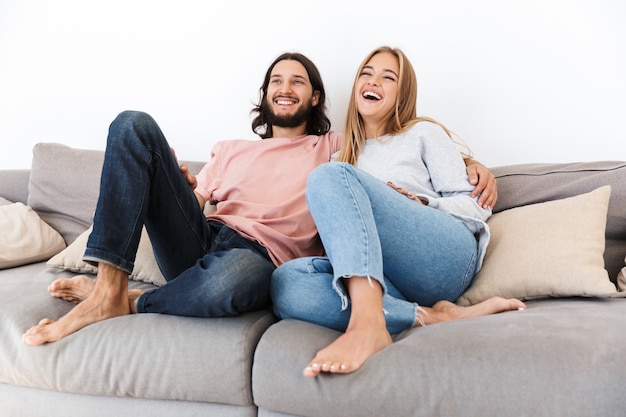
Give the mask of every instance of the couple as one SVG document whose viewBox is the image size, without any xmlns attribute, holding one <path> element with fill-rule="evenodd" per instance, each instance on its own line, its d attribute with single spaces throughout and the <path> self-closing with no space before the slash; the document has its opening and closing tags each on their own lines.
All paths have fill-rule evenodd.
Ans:
<svg viewBox="0 0 626 417">
<path fill-rule="evenodd" d="M 148 312 L 199 317 L 228 317 L 273 306 L 278 317 L 295 317 L 346 332 L 318 354 L 303 370 L 308 377 L 325 372 L 347 373 L 358 369 L 369 357 L 391 343 L 390 335 L 414 326 L 523 308 L 521 301 L 495 298 L 465 309 L 451 303 L 466 289 L 480 266 L 488 240 L 486 221 L 497 198 L 494 177 L 484 166 L 467 159 L 464 164 L 446 129 L 433 120 L 416 117 L 417 84 L 412 66 L 400 50 L 383 47 L 370 52 L 357 72 L 343 137 L 330 129 L 323 83 L 315 64 L 299 53 L 279 55 L 266 72 L 252 128 L 264 141 L 235 140 L 220 142 L 212 149 L 210 160 L 195 177 L 177 160 L 155 121 L 143 112 L 123 112 L 112 122 L 108 136 L 97 208 L 84 259 L 99 265 L 95 282 L 84 276 L 57 279 L 48 287 L 52 295 L 78 304 L 57 322 L 46 318 L 23 334 L 23 342 L 34 345 L 54 342 L 90 324 L 120 315 Z M 128 282 L 143 225 L 148 231 L 156 258 L 167 284 L 153 291 L 128 290 Z M 216 204 L 217 210 L 207 217 L 202 213 L 206 203 Z M 334 305 L 326 310 L 307 306 Z M 339 151 L 338 162 L 328 162 Z"/>
</svg>

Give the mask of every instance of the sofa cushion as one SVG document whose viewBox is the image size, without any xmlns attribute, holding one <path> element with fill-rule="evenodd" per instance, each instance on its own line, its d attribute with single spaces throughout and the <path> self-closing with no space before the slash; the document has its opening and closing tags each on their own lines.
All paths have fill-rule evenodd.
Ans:
<svg viewBox="0 0 626 417">
<path fill-rule="evenodd" d="M 65 243 L 60 234 L 42 220 L 33 209 L 19 202 L 11 203 L 4 199 L 0 199 L 0 235 L 0 269 L 7 268 L 43 260 L 65 248 Z"/>
<path fill-rule="evenodd" d="M 0 329 L 0 383 L 71 393 L 160 400 L 208 402 L 252 407 L 251 379 L 253 353 L 262 334 L 276 320 L 269 311 L 262 311 L 231 318 L 204 319 L 156 314 L 127 315 L 92 324 L 56 342 L 37 346 L 29 346 L 20 341 L 22 334 L 44 317 L 56 320 L 72 308 L 74 304 L 49 296 L 47 287 L 54 279 L 63 276 L 72 276 L 68 272 L 46 267 L 44 262 L 0 271 L 0 299 L 2 322 Z M 129 288 L 154 288 L 148 284 L 130 281 Z"/>
<path fill-rule="evenodd" d="M 30 171 L 29 169 L 0 169 L 0 191 L 3 197 L 12 202 L 21 202 L 27 205 L 28 193 L 28 187 Z"/>
<path fill-rule="evenodd" d="M 255 401 L 259 408 L 285 414 L 321 417 L 336 416 L 558 416 L 578 417 L 623 415 L 626 405 L 623 383 L 626 367 L 620 360 L 626 345 L 626 300 L 605 298 L 535 299 L 528 302 L 528 309 L 414 328 L 398 335 L 392 345 L 375 354 L 356 372 L 344 375 L 323 374 L 315 378 L 304 377 L 301 372 L 318 350 L 332 342 L 340 333 L 320 326 L 296 320 L 283 320 L 268 329 L 261 339 L 255 354 L 252 382 Z"/>
<path fill-rule="evenodd" d="M 592 192 L 573 197 L 509 209 L 493 215 L 488 222 L 492 236 L 481 271 L 475 276 L 469 288 L 456 302 L 460 305 L 469 305 L 478 303 L 496 295 L 508 298 L 528 299 L 545 297 L 592 296 L 604 296 L 614 294 L 616 290 L 605 269 L 603 256 L 605 241 L 606 214 L 611 190 L 610 186 L 603 186 Z"/>
<path fill-rule="evenodd" d="M 496 177 L 498 185 L 498 202 L 494 208 L 494 213 L 516 207 L 570 197 L 589 192 L 604 185 L 610 185 L 612 189 L 607 215 L 606 236 L 606 245 L 604 254 L 605 266 L 612 281 L 616 282 L 617 275 L 623 266 L 626 252 L 626 161 L 595 161 L 593 162 L 563 163 L 542 163 L 513 165 L 490 168 Z"/>
<path fill-rule="evenodd" d="M 146 282 L 159 286 L 164 285 L 166 281 L 159 268 L 153 253 L 151 244 L 145 228 L 143 228 L 134 264 L 134 268 L 129 278 L 135 280 Z M 97 274 L 97 266 L 84 262 L 82 258 L 85 250 L 87 241 L 92 229 L 91 226 L 87 231 L 83 232 L 74 242 L 61 252 L 49 259 L 47 263 L 50 266 L 74 272 L 85 274 Z"/>
<path fill-rule="evenodd" d="M 104 151 L 72 148 L 65 145 L 54 143 L 37 143 L 33 149 L 33 157 L 30 175 L 28 203 L 42 218 L 63 236 L 67 244 L 70 244 L 93 223 L 93 216 L 99 194 L 100 179 L 104 155 Z M 181 161 L 189 166 L 190 172 L 196 174 L 205 163 L 197 161 Z"/>
<path fill-rule="evenodd" d="M 51 143 L 37 143 L 33 149 L 33 157 L 30 176 L 28 203 L 41 217 L 45 222 L 49 224 L 62 235 L 67 244 L 71 243 L 83 232 L 89 227 L 93 220 L 93 216 L 99 191 L 99 181 L 103 159 L 103 151 L 74 149 L 64 145 Z"/>
</svg>

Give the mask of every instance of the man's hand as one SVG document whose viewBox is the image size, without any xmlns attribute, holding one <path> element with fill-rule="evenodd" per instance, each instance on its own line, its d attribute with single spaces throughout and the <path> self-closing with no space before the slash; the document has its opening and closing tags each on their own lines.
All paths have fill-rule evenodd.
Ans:
<svg viewBox="0 0 626 417">
<path fill-rule="evenodd" d="M 185 164 L 181 164 L 180 166 L 180 170 L 181 172 L 184 176 L 187 182 L 193 191 L 197 186 L 197 180 L 195 176 L 190 173 L 189 169 Z"/>
<path fill-rule="evenodd" d="M 187 182 L 193 191 L 197 186 L 197 180 L 195 176 L 190 173 L 189 169 L 185 164 L 181 164 L 180 166 L 180 170 Z M 174 148 L 171 148 L 172 154 L 173 154 L 175 159 L 177 160 L 177 158 L 176 153 Z"/>
<path fill-rule="evenodd" d="M 470 183 L 475 185 L 475 189 L 471 192 L 471 197 L 479 196 L 478 203 L 481 207 L 485 208 L 489 207 L 493 209 L 498 200 L 497 189 L 497 185 L 495 177 L 484 165 L 472 159 L 464 159 Z"/>
</svg>

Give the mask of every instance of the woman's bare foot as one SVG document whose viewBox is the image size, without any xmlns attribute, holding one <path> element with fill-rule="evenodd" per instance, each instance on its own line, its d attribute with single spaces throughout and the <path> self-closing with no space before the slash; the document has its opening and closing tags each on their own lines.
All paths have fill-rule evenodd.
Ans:
<svg viewBox="0 0 626 417">
<path fill-rule="evenodd" d="M 58 278 L 49 285 L 48 290 L 52 296 L 77 304 L 83 301 L 93 290 L 95 286 L 95 281 L 84 275 L 67 278 Z"/>
<path fill-rule="evenodd" d="M 505 299 L 501 297 L 492 297 L 480 303 L 465 307 L 460 306 L 445 300 L 440 301 L 434 304 L 432 308 L 426 307 L 420 307 L 419 316 L 414 327 L 418 327 L 422 325 L 431 324 L 462 319 L 476 317 L 514 310 L 526 309 L 526 305 L 522 301 L 513 298 L 509 299 Z"/>
<path fill-rule="evenodd" d="M 125 272 L 106 264 L 100 264 L 97 279 L 92 292 L 64 316 L 57 321 L 46 319 L 41 320 L 37 325 L 31 328 L 23 335 L 22 340 L 25 344 L 37 345 L 56 341 L 89 325 L 100 321 L 130 313 L 128 294 L 128 276 Z"/>
<path fill-rule="evenodd" d="M 360 368 L 366 360 L 379 351 L 392 344 L 392 339 L 386 328 L 384 316 L 378 315 L 360 320 L 352 320 L 356 317 L 353 312 L 350 323 L 346 332 L 325 348 L 320 350 L 304 370 L 303 374 L 308 377 L 316 377 L 320 372 L 341 373 L 350 373 Z M 461 307 L 447 301 L 439 301 L 432 308 L 426 307 L 421 307 L 419 312 L 421 321 L 417 321 L 416 327 L 422 324 L 429 324 L 475 317 L 513 310 L 525 309 L 527 305 L 516 299 L 506 299 L 499 297 L 493 297 L 481 303 L 467 307 Z"/>
<path fill-rule="evenodd" d="M 392 344 L 392 340 L 383 322 L 383 326 L 365 326 L 349 329 L 332 343 L 325 348 L 319 351 L 314 358 L 304 370 L 303 374 L 308 377 L 316 377 L 320 372 L 341 373 L 348 373 L 353 372 L 361 367 L 366 360 L 379 351 Z"/>
<path fill-rule="evenodd" d="M 350 318 L 346 332 L 325 348 L 317 352 L 314 358 L 302 372 L 306 377 L 316 377 L 320 372 L 341 373 L 347 373 L 354 372 L 362 366 L 366 360 L 379 351 L 392 344 L 392 339 L 386 327 L 386 320 L 383 313 L 382 298 L 382 288 L 378 282 L 364 277 L 352 277 L 344 280 L 352 301 Z"/>
</svg>

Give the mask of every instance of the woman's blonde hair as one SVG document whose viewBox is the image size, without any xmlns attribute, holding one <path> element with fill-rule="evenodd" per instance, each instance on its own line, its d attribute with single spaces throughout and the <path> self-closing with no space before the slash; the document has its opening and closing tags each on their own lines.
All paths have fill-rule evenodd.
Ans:
<svg viewBox="0 0 626 417">
<path fill-rule="evenodd" d="M 385 118 L 386 122 L 377 127 L 376 137 L 387 134 L 393 136 L 405 131 L 417 123 L 423 121 L 429 121 L 437 124 L 442 127 L 448 136 L 452 139 L 452 133 L 441 123 L 431 118 L 417 116 L 417 81 L 414 69 L 408 58 L 400 49 L 387 46 L 381 46 L 370 52 L 362 62 L 356 73 L 349 102 L 348 109 L 340 152 L 337 161 L 355 164 L 366 140 L 363 122 L 356 105 L 356 95 L 357 81 L 364 68 L 373 57 L 380 53 L 390 53 L 397 58 L 399 65 L 398 94 L 394 107 Z"/>
</svg>

